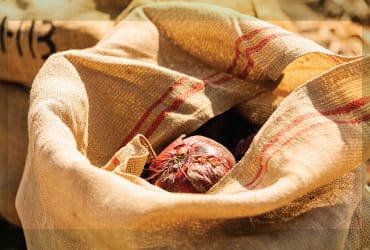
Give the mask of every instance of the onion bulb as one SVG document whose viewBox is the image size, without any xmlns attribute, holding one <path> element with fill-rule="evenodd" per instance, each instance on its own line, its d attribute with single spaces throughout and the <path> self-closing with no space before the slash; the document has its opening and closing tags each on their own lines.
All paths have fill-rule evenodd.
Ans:
<svg viewBox="0 0 370 250">
<path fill-rule="evenodd" d="M 205 193 L 227 173 L 235 164 L 235 158 L 229 150 L 219 143 L 209 138 L 198 135 L 191 136 L 184 139 L 185 135 L 182 135 L 164 149 L 149 166 L 149 175 L 148 180 L 153 184 L 171 192 L 200 193 Z"/>
</svg>

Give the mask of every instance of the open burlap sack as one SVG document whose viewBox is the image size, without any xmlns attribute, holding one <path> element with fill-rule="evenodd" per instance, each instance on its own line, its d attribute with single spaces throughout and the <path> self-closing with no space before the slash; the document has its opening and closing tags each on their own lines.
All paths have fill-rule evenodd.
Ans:
<svg viewBox="0 0 370 250">
<path fill-rule="evenodd" d="M 115 23 L 114 17 L 126 7 L 130 1 L 76 1 L 72 2 L 60 1 L 44 2 L 24 0 L 26 1 L 7 1 L 0 3 L 0 14 L 2 31 L 0 35 L 2 39 L 0 58 L 0 79 L 17 81 L 29 88 L 36 74 L 48 56 L 56 52 L 74 48 L 79 49 L 93 46 Z M 28 103 L 28 95 L 23 95 L 20 101 L 16 101 L 20 97 L 13 91 L 5 91 L 7 100 L 12 100 L 16 108 L 11 107 L 11 105 L 5 105 L 3 114 L 4 120 L 9 111 L 10 107 L 12 116 L 17 118 L 4 123 L 8 129 L 2 133 L 7 135 L 8 140 L 3 140 L 1 147 L 4 157 L 1 176 L 3 183 L 1 190 L 4 194 L 0 200 L 1 205 L 0 214 L 13 223 L 19 224 L 14 205 L 15 195 L 19 182 L 23 169 L 27 150 L 14 150 L 18 148 L 24 148 L 28 143 L 26 133 L 26 120 L 27 106 L 20 107 L 18 103 Z M 212 3 L 232 8 L 245 14 L 257 15 L 253 1 L 220 1 L 208 0 Z M 150 1 L 133 1 L 126 9 L 117 20 L 128 15 L 136 7 Z M 7 86 L 6 89 L 17 89 L 18 87 Z M 262 13 L 260 17 L 267 18 L 270 16 Z M 275 15 L 281 15 L 280 11 L 275 11 Z M 12 81 L 5 84 L 14 84 Z M 52 20 L 50 14 L 53 11 Z M 12 128 L 23 128 L 17 130 Z M 12 145 L 8 145 L 9 140 Z"/>
<path fill-rule="evenodd" d="M 344 247 L 353 214 L 361 199 L 361 171 L 357 166 L 370 156 L 370 103 L 369 74 L 370 58 L 366 57 L 350 60 L 336 56 L 312 42 L 272 25 L 230 10 L 204 4 L 162 3 L 138 8 L 122 21 L 96 46 L 90 49 L 69 51 L 50 56 L 36 78 L 32 87 L 29 116 L 29 144 L 25 170 L 17 196 L 16 205 L 25 232 L 28 249 L 136 249 L 141 248 L 226 249 L 268 248 L 335 249 Z M 189 134 L 211 118 L 239 104 L 252 101 L 261 94 L 295 88 L 269 116 L 246 154 L 228 174 L 206 194 L 182 194 L 170 193 L 153 186 L 138 176 L 145 163 L 154 157 L 152 148 L 157 152 L 182 133 Z M 302 68 L 302 75 L 322 66 L 324 70 L 317 70 L 318 75 L 296 76 L 286 70 Z M 283 78 L 292 77 L 296 85 L 285 86 Z M 351 244 L 367 245 L 366 239 L 360 237 Z M 360 223 L 355 223 L 359 233 L 363 230 Z M 256 105 L 256 110 L 265 107 Z"/>
<path fill-rule="evenodd" d="M 10 81 L 19 82 L 27 86 L 30 86 L 35 76 L 47 57 L 56 52 L 71 49 L 80 49 L 90 47 L 96 44 L 103 36 L 114 24 L 114 20 L 111 20 L 110 15 L 95 9 L 97 7 L 93 1 L 29 1 L 4 1 L 0 3 L 0 25 L 1 29 L 0 36 L 0 79 Z"/>
</svg>

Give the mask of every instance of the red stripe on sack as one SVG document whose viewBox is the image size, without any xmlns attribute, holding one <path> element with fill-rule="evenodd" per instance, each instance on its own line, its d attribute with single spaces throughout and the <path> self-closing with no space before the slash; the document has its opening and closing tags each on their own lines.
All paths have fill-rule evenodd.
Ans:
<svg viewBox="0 0 370 250">
<path fill-rule="evenodd" d="M 276 142 L 278 142 L 283 135 L 294 127 L 301 123 L 302 122 L 307 119 L 309 119 L 318 115 L 318 113 L 311 112 L 300 116 L 296 118 L 287 126 L 278 132 L 263 148 L 259 157 L 259 161 L 262 166 L 262 162 L 267 150 L 273 146 Z"/>
<path fill-rule="evenodd" d="M 313 129 L 323 125 L 331 124 L 335 121 L 326 121 L 324 122 L 320 122 L 312 124 L 309 126 L 303 129 L 302 129 L 295 134 L 295 135 L 291 137 L 283 143 L 281 144 L 281 148 L 285 147 L 286 146 L 292 142 L 294 140 L 295 140 L 301 136 L 305 133 Z"/>
<path fill-rule="evenodd" d="M 203 80 L 207 80 L 216 76 L 220 75 L 221 73 L 222 72 L 218 72 L 218 71 L 202 79 Z"/>
<path fill-rule="evenodd" d="M 276 150 L 271 154 L 270 154 L 266 160 L 265 164 L 261 165 L 260 166 L 255 177 L 248 183 L 243 186 L 247 187 L 248 189 L 252 189 L 254 188 L 261 182 L 262 178 L 259 178 L 267 171 L 268 167 L 268 165 L 272 157 L 278 153 L 281 152 L 282 149 L 293 141 L 300 137 L 305 133 L 318 127 L 326 125 L 335 124 L 361 124 L 359 123 L 370 121 L 370 114 L 367 114 L 363 116 L 362 117 L 351 120 L 335 120 L 315 123 L 299 131 L 293 136 L 281 144 L 280 148 Z"/>
<path fill-rule="evenodd" d="M 289 124 L 284 128 L 277 133 L 265 146 L 262 150 L 259 157 L 259 162 L 260 166 L 257 171 L 256 175 L 252 180 L 245 184 L 245 186 L 249 186 L 253 184 L 262 174 L 263 169 L 263 159 L 268 149 L 272 147 L 283 135 L 294 127 L 295 127 L 300 123 L 308 119 L 322 115 L 326 116 L 346 114 L 355 110 L 370 102 L 370 96 L 365 96 L 367 97 L 360 98 L 341 107 L 335 108 L 330 110 L 319 112 L 313 112 L 302 115 L 296 118 Z M 337 120 L 331 121 L 339 124 L 355 124 L 370 120 L 370 114 L 365 116 L 354 120 L 346 121 Z M 287 142 L 284 143 L 288 144 Z"/>
<path fill-rule="evenodd" d="M 254 60 L 251 58 L 249 58 L 247 64 L 247 65 L 241 74 L 239 74 L 239 77 L 243 79 L 247 77 L 249 74 L 251 70 L 254 66 Z"/>
<path fill-rule="evenodd" d="M 205 86 L 205 82 L 198 82 L 197 84 L 192 86 L 190 91 L 184 93 L 184 94 L 177 98 L 175 100 L 171 105 L 162 111 L 153 123 L 149 129 L 145 132 L 144 136 L 148 138 L 149 137 L 151 136 L 165 118 L 169 112 L 172 112 L 178 109 L 181 104 L 188 98 L 192 95 L 201 90 Z"/>
<path fill-rule="evenodd" d="M 366 104 L 370 103 L 370 96 L 366 96 L 353 101 L 341 107 L 336 108 L 331 110 L 319 112 L 323 115 L 328 116 L 345 114 L 355 110 Z"/>
<path fill-rule="evenodd" d="M 276 150 L 267 157 L 265 164 L 262 164 L 260 161 L 260 166 L 256 175 L 249 183 L 244 185 L 245 186 L 249 189 L 252 189 L 256 187 L 262 180 L 262 175 L 267 171 L 269 162 L 270 162 L 271 158 L 279 152 L 281 152 L 281 149 L 292 141 L 297 138 L 304 133 L 308 131 L 323 125 L 326 124 L 333 123 L 328 121 L 328 122 L 315 123 L 308 127 L 303 129 L 300 131 L 295 135 L 282 144 L 280 148 Z"/>
<path fill-rule="evenodd" d="M 299 131 L 293 136 L 281 144 L 281 148 L 280 149 L 291 143 L 294 140 L 298 138 L 303 134 L 319 126 L 331 124 L 335 123 L 336 124 L 359 124 L 370 120 L 370 113 L 358 118 L 351 120 L 332 120 L 323 122 L 319 122 L 311 125 L 310 126 Z"/>
<path fill-rule="evenodd" d="M 343 62 L 336 57 L 337 56 L 327 54 L 323 54 L 319 53 L 320 56 L 325 57 L 325 58 L 330 60 L 333 61 L 338 65 L 342 63 Z"/>
<path fill-rule="evenodd" d="M 120 164 L 120 160 L 114 156 L 111 160 L 112 165 L 115 167 L 116 167 Z"/>
<path fill-rule="evenodd" d="M 261 152 L 259 156 L 259 167 L 256 174 L 254 178 L 244 185 L 245 186 L 247 187 L 251 185 L 260 177 L 261 177 L 263 169 L 263 159 L 268 149 L 275 145 L 285 133 L 289 131 L 289 130 L 305 120 L 310 118 L 316 116 L 316 113 L 310 113 L 303 115 L 296 118 L 292 121 L 293 122 L 278 132 L 264 147 Z"/>
<path fill-rule="evenodd" d="M 363 122 L 366 122 L 370 120 L 370 114 L 368 114 L 364 116 L 363 117 L 348 121 L 342 120 L 338 120 L 334 121 L 335 123 L 340 124 L 359 124 Z"/>
<path fill-rule="evenodd" d="M 121 144 L 120 147 L 122 147 L 128 143 L 137 133 L 144 122 L 149 116 L 152 111 L 161 103 L 162 103 L 167 96 L 178 87 L 185 81 L 189 78 L 184 76 L 180 78 L 176 81 L 161 95 L 159 99 L 152 104 L 144 113 L 135 126 L 131 131 L 125 138 Z"/>
<path fill-rule="evenodd" d="M 278 38 L 289 36 L 296 36 L 296 34 L 292 33 L 277 33 L 267 37 L 260 41 L 257 45 L 250 47 L 245 50 L 245 54 L 248 59 L 248 62 L 244 70 L 242 71 L 241 76 L 244 78 L 249 75 L 250 72 L 254 65 L 254 61 L 251 57 L 251 55 L 260 51 L 261 50 L 268 44 L 274 40 Z"/>
<path fill-rule="evenodd" d="M 186 77 L 182 77 L 176 81 L 169 87 L 165 93 L 163 93 L 161 97 L 154 103 L 149 107 L 140 119 L 136 125 L 126 138 L 123 141 L 120 146 L 121 147 L 125 145 L 136 135 L 140 128 L 153 110 L 156 107 L 161 103 L 162 103 L 167 96 L 175 89 L 179 86 L 186 80 L 189 79 Z M 217 71 L 203 79 L 205 80 L 216 76 L 222 73 Z"/>
<path fill-rule="evenodd" d="M 259 42 L 258 44 L 251 47 L 246 48 L 245 51 L 246 56 L 249 56 L 254 53 L 258 52 L 265 46 L 272 41 L 278 38 L 286 36 L 297 36 L 293 33 L 277 33 L 266 37 Z"/>
<path fill-rule="evenodd" d="M 220 79 L 213 82 L 211 82 L 211 84 L 216 85 L 220 85 L 226 82 L 227 81 L 231 80 L 233 77 L 234 76 L 228 75 L 226 76 L 225 76 Z"/>
<path fill-rule="evenodd" d="M 265 30 L 279 28 L 279 27 L 274 26 L 270 26 L 268 27 L 264 27 L 256 29 L 248 33 L 237 38 L 235 42 L 235 54 L 232 63 L 228 69 L 227 72 L 232 73 L 232 72 L 237 64 L 238 59 L 239 60 L 241 53 L 240 46 L 242 42 L 248 39 L 252 39 L 255 36 L 261 32 Z"/>
<path fill-rule="evenodd" d="M 317 114 L 312 112 L 298 117 L 293 120 L 292 123 L 287 126 L 281 130 L 266 144 L 265 145 L 261 152 L 259 156 L 259 165 L 260 165 L 255 176 L 255 177 L 245 184 L 243 185 L 247 187 L 251 185 L 262 175 L 263 165 L 263 159 L 268 149 L 275 145 L 275 143 L 279 141 L 282 136 L 292 128 L 296 126 L 303 121 L 312 117 L 317 116 L 315 115 Z"/>
<path fill-rule="evenodd" d="M 226 76 L 214 82 L 204 81 L 197 82 L 195 85 L 191 86 L 191 89 L 183 94 L 177 98 L 175 100 L 172 104 L 161 112 L 151 126 L 145 133 L 144 136 L 149 137 L 153 134 L 156 129 L 157 129 L 168 114 L 170 112 L 176 111 L 184 101 L 198 92 L 203 89 L 206 85 L 211 84 L 221 85 L 222 84 L 232 79 L 234 77 L 230 76 Z"/>
<path fill-rule="evenodd" d="M 289 124 L 284 128 L 277 133 L 264 148 L 261 152 L 261 154 L 259 160 L 261 161 L 264 156 L 265 152 L 266 151 L 282 137 L 284 133 L 285 133 L 305 120 L 308 119 L 321 115 L 327 116 L 332 115 L 339 115 L 348 113 L 353 111 L 370 102 L 370 96 L 366 97 L 360 98 L 341 107 L 335 108 L 330 110 L 319 112 L 313 112 L 302 115 L 296 118 Z"/>
</svg>

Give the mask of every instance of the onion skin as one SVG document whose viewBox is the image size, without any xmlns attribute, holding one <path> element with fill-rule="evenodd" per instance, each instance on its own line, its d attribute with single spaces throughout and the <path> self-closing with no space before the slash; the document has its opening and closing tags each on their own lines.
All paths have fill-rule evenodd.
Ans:
<svg viewBox="0 0 370 250">
<path fill-rule="evenodd" d="M 235 158 L 227 148 L 215 141 L 207 137 L 196 135 L 183 139 L 186 136 L 182 135 L 163 150 L 151 164 L 148 169 L 149 173 L 148 181 L 155 185 L 160 187 L 170 192 L 199 193 L 205 193 L 227 173 L 235 164 Z"/>
</svg>

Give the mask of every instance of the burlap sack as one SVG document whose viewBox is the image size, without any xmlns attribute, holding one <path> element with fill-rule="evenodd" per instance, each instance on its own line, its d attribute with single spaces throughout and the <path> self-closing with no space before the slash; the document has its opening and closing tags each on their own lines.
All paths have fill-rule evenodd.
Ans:
<svg viewBox="0 0 370 250">
<path fill-rule="evenodd" d="M 290 31 L 296 32 L 297 30 L 295 26 L 281 8 L 278 2 L 274 0 L 235 0 L 231 1 L 227 0 L 184 0 L 181 2 L 185 2 L 194 3 L 199 2 L 206 3 L 232 9 L 237 11 L 243 14 L 254 16 L 280 26 Z M 123 19 L 129 15 L 132 10 L 143 5 L 152 3 L 165 2 L 177 2 L 177 0 L 132 0 L 124 10 L 120 13 L 116 19 L 118 21 Z M 112 3 L 106 3 L 114 6 L 114 2 Z"/>
<path fill-rule="evenodd" d="M 0 134 L 2 138 L 0 141 L 0 215 L 15 224 L 20 225 L 20 222 L 15 207 L 15 198 L 16 194 L 24 168 L 27 151 L 28 140 L 27 131 L 27 118 L 29 99 L 29 88 L 9 82 L 0 81 L 0 98 L 1 102 L 0 109 Z"/>
<path fill-rule="evenodd" d="M 362 199 L 359 205 L 356 209 L 352 217 L 352 220 L 348 236 L 346 243 L 346 249 L 367 249 L 370 245 L 370 215 L 369 217 L 370 211 L 370 186 L 365 185 L 362 192 L 363 192 Z M 366 177 L 366 173 L 362 176 Z"/>
<path fill-rule="evenodd" d="M 110 20 L 110 15 L 96 10 L 94 2 L 90 1 L 51 1 L 47 2 L 43 1 L 4 1 L 0 3 L 0 65 L 0 79 L 19 82 L 27 86 L 30 86 L 35 76 L 47 57 L 56 52 L 71 49 L 80 49 L 90 47 L 96 44 L 102 37 L 114 24 L 114 20 Z"/>
<path fill-rule="evenodd" d="M 232 1 L 222 0 L 185 0 L 181 2 L 195 3 L 200 2 L 201 2 L 228 8 L 235 10 L 243 14 L 252 15 L 252 16 L 256 16 L 255 6 L 254 5 L 254 1 L 252 0 L 236 0 Z M 118 15 L 117 20 L 121 20 L 127 17 L 135 8 L 143 6 L 143 5 L 164 2 L 179 2 L 175 0 L 132 0 L 122 12 Z M 286 21 L 289 18 L 285 18 Z"/>
<path fill-rule="evenodd" d="M 50 56 L 35 79 L 32 89 L 29 116 L 29 144 L 25 170 L 15 203 L 25 231 L 28 249 L 136 249 L 140 248 L 227 249 L 268 249 L 272 248 L 301 249 L 337 249 L 345 246 L 352 216 L 361 199 L 361 171 L 357 166 L 370 156 L 369 97 L 369 74 L 370 58 L 366 57 L 350 60 L 335 56 L 314 43 L 277 27 L 230 10 L 203 4 L 163 3 L 139 7 L 117 25 L 98 45 L 90 49 L 69 51 Z M 151 147 L 157 152 L 182 133 L 188 134 L 216 115 L 265 93 L 286 89 L 281 76 L 295 78 L 294 91 L 284 99 L 263 125 L 247 153 L 228 174 L 206 194 L 181 194 L 169 193 L 154 186 L 137 176 L 145 163 L 154 157 Z M 321 74 L 295 77 L 285 70 L 303 68 L 302 74 L 323 66 Z M 360 237 L 352 243 L 366 246 L 367 240 Z M 358 232 L 362 232 L 361 224 L 354 224 Z"/>
<path fill-rule="evenodd" d="M 69 49 L 79 49 L 92 46 L 116 23 L 115 16 L 126 7 L 117 20 L 126 16 L 136 7 L 150 1 L 134 1 L 127 7 L 130 1 L 98 1 L 73 2 L 55 1 L 47 3 L 28 1 L 11 2 L 7 1 L 0 3 L 0 13 L 2 30 L 1 35 L 2 40 L 0 58 L 0 79 L 17 81 L 26 86 L 30 87 L 36 74 L 48 56 L 58 51 L 63 51 Z M 13 223 L 19 224 L 14 205 L 15 195 L 19 182 L 15 181 L 20 179 L 23 170 L 26 150 L 12 150 L 19 147 L 23 148 L 28 143 L 25 128 L 26 120 L 19 119 L 26 116 L 26 106 L 21 109 L 15 109 L 7 105 L 6 107 L 12 108 L 12 114 L 16 114 L 17 119 L 12 122 L 7 123 L 7 127 L 12 128 L 23 126 L 23 130 L 16 130 L 8 129 L 4 132 L 12 143 L 12 146 L 8 146 L 7 141 L 3 141 L 1 150 L 7 159 L 18 159 L 15 161 L 4 164 L 2 168 L 3 187 L 2 192 L 4 193 L 0 210 L 0 214 Z M 262 9 L 268 9 L 265 5 L 258 3 L 264 8 L 255 8 L 253 1 L 220 1 L 208 0 L 212 3 L 232 8 L 246 14 L 259 16 L 266 19 L 272 15 L 260 14 Z M 8 100 L 15 100 L 20 97 L 10 91 L 6 91 Z M 275 11 L 272 17 L 279 17 L 283 19 L 281 12 Z M 24 95 L 20 103 L 28 102 L 28 96 Z M 282 26 L 289 28 L 286 24 L 290 23 L 286 20 Z M 2 114 L 5 116 L 9 110 L 5 110 Z M 17 171 L 8 171 L 8 169 L 17 169 Z M 17 175 L 9 176 L 8 172 Z M 15 84 L 10 81 L 6 84 Z M 53 11 L 52 20 L 50 14 Z M 10 85 L 8 88 L 13 89 Z"/>
<path fill-rule="evenodd" d="M 1 94 L 5 103 L 2 107 L 1 134 L 7 139 L 1 141 L 0 149 L 2 156 L 0 171 L 1 184 L 0 189 L 0 216 L 5 217 L 8 221 L 20 225 L 14 204 L 15 196 L 24 167 L 28 142 L 27 137 L 27 117 L 29 94 L 29 89 L 36 74 L 48 56 L 56 52 L 71 49 L 79 49 L 94 46 L 115 23 L 108 9 L 104 8 L 104 1 L 97 1 L 96 4 L 92 1 L 25 1 L 1 1 L 0 6 L 0 68 Z M 116 6 L 115 11 L 121 11 L 128 3 L 121 2 L 121 7 Z M 22 91 L 17 84 L 22 84 L 26 86 L 26 92 Z"/>
<path fill-rule="evenodd" d="M 111 18 L 114 19 L 126 8 L 131 1 L 132 0 L 94 0 L 95 6 L 97 10 L 107 13 L 109 13 Z"/>
</svg>

